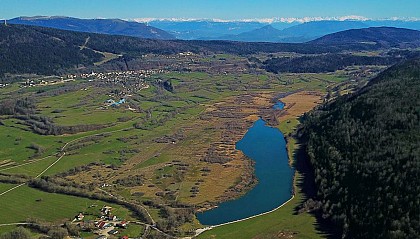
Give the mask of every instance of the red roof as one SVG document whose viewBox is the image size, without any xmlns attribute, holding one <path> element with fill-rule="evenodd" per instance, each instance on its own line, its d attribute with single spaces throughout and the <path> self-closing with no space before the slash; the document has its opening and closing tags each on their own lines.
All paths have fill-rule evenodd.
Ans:
<svg viewBox="0 0 420 239">
<path fill-rule="evenodd" d="M 99 228 L 103 228 L 104 227 L 106 223 L 103 221 L 101 221 L 98 225 Z"/>
<path fill-rule="evenodd" d="M 121 237 L 121 239 L 129 239 L 129 237 L 128 236 L 125 236 Z"/>
</svg>

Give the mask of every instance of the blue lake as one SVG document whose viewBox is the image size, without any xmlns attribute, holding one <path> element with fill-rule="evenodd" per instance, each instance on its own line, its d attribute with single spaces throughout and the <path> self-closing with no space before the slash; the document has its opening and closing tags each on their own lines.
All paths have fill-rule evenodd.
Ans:
<svg viewBox="0 0 420 239">
<path fill-rule="evenodd" d="M 280 130 L 267 126 L 261 118 L 250 128 L 243 138 L 236 144 L 236 148 L 255 161 L 255 173 L 258 179 L 258 183 L 253 189 L 243 196 L 235 200 L 229 201 L 219 204 L 217 208 L 197 214 L 197 217 L 201 224 L 206 225 L 216 225 L 241 219 L 269 211 L 279 206 L 291 198 L 292 192 L 293 169 L 289 166 L 285 139 Z"/>
<path fill-rule="evenodd" d="M 285 105 L 283 102 L 279 101 L 275 104 L 274 103 L 273 109 L 280 110 L 284 109 Z"/>
</svg>

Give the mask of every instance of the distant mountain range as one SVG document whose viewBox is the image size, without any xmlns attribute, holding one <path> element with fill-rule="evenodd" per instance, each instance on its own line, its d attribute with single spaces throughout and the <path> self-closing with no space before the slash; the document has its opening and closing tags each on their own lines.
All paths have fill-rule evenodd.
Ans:
<svg viewBox="0 0 420 239">
<path fill-rule="evenodd" d="M 236 35 L 234 35 L 219 37 L 218 40 L 226 40 L 241 41 L 252 42 L 256 41 L 267 42 L 278 42 L 299 43 L 308 41 L 313 40 L 322 36 L 333 33 L 341 31 L 351 29 L 355 29 L 366 28 L 369 26 L 361 22 L 355 21 L 317 21 L 315 22 L 309 22 L 290 27 L 283 30 L 279 30 L 269 25 L 263 27 L 252 31 L 246 32 Z"/>
<path fill-rule="evenodd" d="M 146 24 L 158 28 L 163 29 L 171 34 L 175 36 L 179 39 L 187 40 L 208 39 L 213 39 L 225 35 L 234 35 L 258 29 L 263 27 L 266 25 L 264 23 L 256 22 L 219 22 L 202 20 L 190 21 L 165 21 L 158 20 L 154 21 L 151 21 Z"/>
<path fill-rule="evenodd" d="M 118 19 L 82 19 L 67 17 L 21 17 L 8 20 L 8 23 L 15 24 L 38 26 L 54 28 L 58 29 L 75 31 L 116 35 L 120 35 L 137 37 L 155 39 L 162 39 L 166 40 L 175 38 L 174 36 L 163 30 L 149 26 L 143 23 L 125 21 Z"/>
<path fill-rule="evenodd" d="M 352 29 L 359 29 L 373 27 L 391 27 L 406 28 L 416 30 L 420 30 L 420 21 L 385 20 L 381 21 L 368 20 L 364 21 L 360 20 L 346 20 L 342 21 L 334 20 L 313 21 L 304 23 L 295 22 L 273 22 L 270 24 L 254 21 L 231 21 L 225 22 L 213 20 L 193 20 L 189 21 L 153 20 L 145 23 L 115 19 L 80 19 L 68 17 L 21 17 L 8 20 L 9 23 L 47 27 L 75 31 L 139 37 L 144 38 L 169 40 L 171 39 L 194 40 L 222 40 L 252 42 L 270 42 L 293 43 L 299 43 L 311 41 L 326 35 Z"/>
<path fill-rule="evenodd" d="M 217 38 L 219 40 L 243 41 L 246 42 L 281 42 L 282 38 L 282 31 L 275 28 L 270 25 L 267 25 L 267 26 L 247 32 L 242 33 L 237 35 L 228 35 Z"/>
<path fill-rule="evenodd" d="M 379 21 L 371 20 L 361 21 L 363 20 L 347 20 L 343 21 L 333 20 L 313 21 L 304 23 L 294 22 L 274 22 L 270 24 L 266 23 L 249 21 L 240 22 L 220 22 L 209 20 L 177 21 L 160 20 L 156 20 L 148 22 L 149 25 L 168 31 L 179 39 L 190 40 L 224 40 L 253 42 L 257 41 L 264 42 L 273 42 L 300 43 L 313 40 L 328 34 L 334 33 L 346 30 L 373 27 L 391 27 L 406 28 L 416 30 L 420 30 L 420 21 L 386 20 Z"/>
<path fill-rule="evenodd" d="M 288 28 L 282 31 L 282 37 L 285 39 L 294 39 L 304 41 L 312 40 L 328 34 L 342 31 L 352 29 L 359 29 L 369 27 L 368 25 L 362 22 L 356 21 L 317 21 L 315 22 L 309 22 Z"/>
</svg>

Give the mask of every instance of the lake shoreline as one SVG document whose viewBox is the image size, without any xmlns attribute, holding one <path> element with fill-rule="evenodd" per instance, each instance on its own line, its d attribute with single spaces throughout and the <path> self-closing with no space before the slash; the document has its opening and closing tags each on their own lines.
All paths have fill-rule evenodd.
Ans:
<svg viewBox="0 0 420 239">
<path fill-rule="evenodd" d="M 218 204 L 218 207 L 197 214 L 197 219 L 204 225 L 218 225 L 247 218 L 271 211 L 290 199 L 293 195 L 293 185 L 292 187 L 294 168 L 289 166 L 289 162 L 284 134 L 277 128 L 270 125 L 260 117 L 248 130 L 244 136 L 236 145 L 237 150 L 241 150 L 243 154 L 252 159 L 255 163 L 255 172 L 259 183 L 252 189 L 237 199 Z M 268 191 L 274 196 L 272 197 L 266 197 Z M 247 211 L 242 209 L 247 207 Z"/>
</svg>

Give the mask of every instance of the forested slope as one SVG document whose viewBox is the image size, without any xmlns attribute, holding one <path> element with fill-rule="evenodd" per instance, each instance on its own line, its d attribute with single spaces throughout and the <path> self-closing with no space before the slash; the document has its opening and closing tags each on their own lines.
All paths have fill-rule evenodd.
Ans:
<svg viewBox="0 0 420 239">
<path fill-rule="evenodd" d="M 224 53 L 244 55 L 262 52 L 270 53 L 281 52 L 293 52 L 305 54 L 335 53 L 345 50 L 362 50 L 377 49 L 377 47 L 364 44 L 331 45 L 313 44 L 260 43 L 219 41 L 190 41 L 145 39 L 134 37 L 108 35 L 80 32 L 76 32 L 33 26 L 15 25 L 11 24 L 6 26 L 0 24 L 0 77 L 5 73 L 14 73 L 61 74 L 66 72 L 70 69 L 92 66 L 94 62 L 100 61 L 104 56 L 94 50 L 101 52 L 109 52 L 123 55 L 127 59 L 139 57 L 145 54 L 174 54 L 188 51 L 201 54 Z"/>
<path fill-rule="evenodd" d="M 354 29 L 348 30 L 327 35 L 318 39 L 311 41 L 311 43 L 322 44 L 352 44 L 359 43 L 380 45 L 386 47 L 390 46 L 395 47 L 403 45 L 410 45 L 413 47 L 418 47 L 420 43 L 420 31 L 409 29 L 389 27 L 370 27 L 372 28 Z"/>
<path fill-rule="evenodd" d="M 35 29 L 31 27 L 21 26 L 8 26 L 0 25 L 0 76 L 4 73 L 30 73 L 47 74 L 58 73 L 63 69 L 74 67 L 81 65 L 91 65 L 95 62 L 101 59 L 103 55 L 86 48 L 82 50 L 78 47 L 84 43 L 82 39 L 79 45 L 67 41 L 65 38 L 61 39 L 54 36 Z"/>
<path fill-rule="evenodd" d="M 309 138 L 308 151 L 315 173 L 315 179 L 318 189 L 318 196 L 322 203 L 323 216 L 331 219 L 342 229 L 344 238 L 419 238 L 420 234 L 419 210 L 420 189 L 420 60 L 416 59 L 390 68 L 371 81 L 364 89 L 353 95 L 340 98 L 334 102 L 325 105 L 316 111 L 306 115 L 304 123 L 304 133 Z"/>
<path fill-rule="evenodd" d="M 128 36 L 155 39 L 175 39 L 175 37 L 168 33 L 160 29 L 141 23 L 116 19 L 81 19 L 70 17 L 44 17 L 20 17 L 8 20 L 9 23 L 36 26 L 46 27 L 65 30 L 83 32 L 99 33 L 104 34 Z"/>
</svg>

